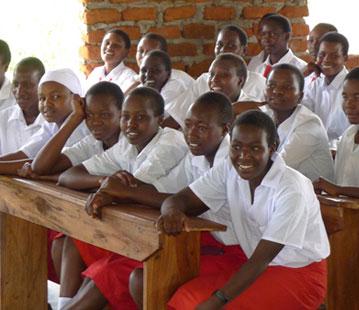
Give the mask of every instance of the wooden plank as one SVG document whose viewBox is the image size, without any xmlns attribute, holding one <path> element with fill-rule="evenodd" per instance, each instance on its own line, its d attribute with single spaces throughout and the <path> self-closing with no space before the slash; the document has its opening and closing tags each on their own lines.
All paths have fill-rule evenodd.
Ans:
<svg viewBox="0 0 359 310">
<path fill-rule="evenodd" d="M 6 214 L 0 214 L 0 272 L 1 276 L 0 283 L 0 309 L 6 310 L 13 309 L 21 309 L 25 310 L 40 309 L 47 310 L 47 250 L 46 243 L 47 237 L 45 228 Z"/>
<path fill-rule="evenodd" d="M 166 304 L 177 288 L 184 283 L 198 275 L 199 269 L 200 245 L 200 232 L 184 232 L 177 236 L 170 236 L 161 234 L 161 239 L 162 249 L 149 258 L 144 264 L 144 303 L 143 305 L 145 310 L 166 310 Z"/>
<path fill-rule="evenodd" d="M 331 205 L 327 205 L 323 201 L 320 206 L 321 206 L 321 212 L 326 229 L 328 236 L 329 236 L 344 229 L 344 212 L 343 208 L 336 206 Z"/>
</svg>

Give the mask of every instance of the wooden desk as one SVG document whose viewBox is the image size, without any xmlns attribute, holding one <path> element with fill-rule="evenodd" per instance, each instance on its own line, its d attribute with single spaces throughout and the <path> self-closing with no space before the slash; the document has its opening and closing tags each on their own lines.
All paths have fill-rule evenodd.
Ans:
<svg viewBox="0 0 359 310">
<path fill-rule="evenodd" d="M 323 216 L 327 229 L 327 231 L 329 226 L 329 238 L 331 249 L 331 253 L 328 262 L 328 282 L 327 305 L 328 310 L 359 310 L 359 199 L 331 197 L 318 195 Z"/>
<path fill-rule="evenodd" d="M 158 234 L 154 224 L 159 215 L 158 211 L 143 206 L 125 205 L 118 207 L 109 207 L 104 210 L 102 220 L 94 219 L 88 216 L 84 211 L 84 207 L 87 196 L 86 194 L 55 186 L 55 184 L 3 177 L 0 178 L 0 309 L 47 309 L 47 249 L 46 228 L 54 229 L 81 240 L 126 256 L 144 262 L 144 309 L 165 309 L 165 304 L 178 286 L 197 275 L 199 268 L 199 245 L 200 231 L 225 230 L 225 226 L 197 218 L 192 219 L 190 232 L 185 232 L 175 237 L 162 234 Z"/>
</svg>

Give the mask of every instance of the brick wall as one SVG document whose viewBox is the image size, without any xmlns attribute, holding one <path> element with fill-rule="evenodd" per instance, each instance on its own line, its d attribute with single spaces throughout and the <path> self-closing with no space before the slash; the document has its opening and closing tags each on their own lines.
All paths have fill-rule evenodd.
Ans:
<svg viewBox="0 0 359 310">
<path fill-rule="evenodd" d="M 213 57 L 214 39 L 217 32 L 222 26 L 233 23 L 238 25 L 245 29 L 249 37 L 248 56 L 256 55 L 260 51 L 255 34 L 259 19 L 264 13 L 277 12 L 286 16 L 292 21 L 293 33 L 290 45 L 297 55 L 305 57 L 306 39 L 309 29 L 305 23 L 303 17 L 308 15 L 307 0 L 246 0 L 228 1 L 224 0 L 218 1 L 195 0 L 189 1 L 162 1 L 158 0 L 140 1 L 110 0 L 81 0 L 84 6 L 83 21 L 86 26 L 86 32 L 83 38 L 84 44 L 81 48 L 81 54 L 84 60 L 83 70 L 86 74 L 101 63 L 100 56 L 100 43 L 105 31 L 117 27 L 127 32 L 132 40 L 132 45 L 129 58 L 127 62 L 131 67 L 136 68 L 134 57 L 137 43 L 141 35 L 149 31 L 156 32 L 166 37 L 169 44 L 169 53 L 172 58 L 175 67 L 185 70 L 195 77 L 207 70 Z"/>
</svg>

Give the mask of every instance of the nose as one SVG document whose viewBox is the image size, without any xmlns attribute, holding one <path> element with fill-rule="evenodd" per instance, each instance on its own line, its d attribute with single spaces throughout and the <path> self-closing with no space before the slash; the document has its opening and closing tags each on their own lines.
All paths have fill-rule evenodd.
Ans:
<svg viewBox="0 0 359 310">
<path fill-rule="evenodd" d="M 249 148 L 248 148 L 244 146 L 243 146 L 239 152 L 239 154 L 238 154 L 240 159 L 242 159 L 242 160 L 250 158 L 250 152 Z"/>
<path fill-rule="evenodd" d="M 196 127 L 197 126 L 190 126 L 188 127 L 187 128 L 187 137 L 190 138 L 197 137 L 198 133 L 198 131 Z"/>
<path fill-rule="evenodd" d="M 129 129 L 133 129 L 137 127 L 137 122 L 135 118 L 134 117 L 130 117 L 132 118 L 129 118 L 127 122 L 127 126 Z"/>
<path fill-rule="evenodd" d="M 91 119 L 90 121 L 93 126 L 102 125 L 103 122 L 102 121 L 101 117 L 94 115 Z"/>
</svg>

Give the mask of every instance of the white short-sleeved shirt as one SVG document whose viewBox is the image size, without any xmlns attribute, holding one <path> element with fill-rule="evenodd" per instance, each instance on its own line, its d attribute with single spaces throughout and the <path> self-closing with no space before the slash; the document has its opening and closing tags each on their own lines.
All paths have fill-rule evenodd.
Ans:
<svg viewBox="0 0 359 310">
<path fill-rule="evenodd" d="M 169 128 L 159 128 L 158 132 L 139 154 L 135 146 L 130 144 L 124 136 L 120 137 L 119 142 L 112 147 L 101 154 L 92 157 L 82 163 L 88 172 L 93 175 L 111 175 L 119 170 L 125 170 L 131 173 L 137 178 L 143 182 L 151 184 L 156 180 L 161 177 L 168 174 L 170 170 L 180 162 L 187 152 L 187 147 L 182 133 L 176 130 Z"/>
<path fill-rule="evenodd" d="M 18 151 L 22 146 L 28 142 L 32 135 L 36 133 L 40 129 L 42 125 L 45 121 L 42 115 L 43 114 L 39 114 L 33 123 L 28 125 L 27 124 L 22 111 L 20 107 L 16 104 L 5 109 L 0 111 L 0 154 L 12 153 Z"/>
<path fill-rule="evenodd" d="M 64 147 L 62 152 L 70 161 L 73 167 L 79 164 L 95 155 L 99 154 L 104 153 L 103 142 L 93 138 L 95 137 L 91 134 L 79 141 L 73 145 L 68 147 Z"/>
<path fill-rule="evenodd" d="M 275 66 L 273 65 L 281 64 L 285 64 L 285 63 L 293 65 L 296 67 L 301 71 L 302 71 L 306 68 L 307 64 L 305 61 L 299 58 L 293 53 L 291 49 L 288 50 L 288 51 L 277 63 L 273 64 L 270 63 L 270 57 L 268 56 L 265 60 L 265 61 L 259 64 L 255 67 L 253 63 L 251 66 L 251 70 L 260 74 L 261 75 L 263 75 L 267 66 L 268 65 Z"/>
<path fill-rule="evenodd" d="M 5 76 L 4 82 L 3 83 L 0 89 L 0 111 L 5 109 L 16 104 L 16 101 L 14 96 L 12 92 L 12 86 L 10 80 Z"/>
<path fill-rule="evenodd" d="M 195 80 L 187 73 L 181 70 L 176 69 L 172 69 L 171 72 L 171 78 L 176 79 L 182 81 L 182 82 L 186 88 L 186 89 L 190 88 Z"/>
<path fill-rule="evenodd" d="M 27 158 L 34 159 L 37 154 L 40 150 L 54 134 L 58 131 L 59 127 L 54 123 L 50 123 L 45 120 L 41 127 L 30 139 L 26 144 L 21 147 L 20 151 L 26 154 Z M 89 131 L 87 127 L 83 121 L 75 130 L 71 135 L 64 146 L 70 146 L 76 143 L 88 135 L 89 135 Z"/>
<path fill-rule="evenodd" d="M 196 99 L 203 94 L 210 91 L 208 80 L 210 75 L 208 72 L 203 74 L 195 80 L 191 88 L 182 93 L 170 103 L 166 109 L 167 113 L 182 127 L 184 127 L 184 122 L 187 112 Z M 264 78 L 258 74 L 248 71 L 248 74 L 246 82 L 243 86 L 241 96 L 237 101 L 264 101 L 264 91 L 266 87 L 266 82 Z"/>
<path fill-rule="evenodd" d="M 313 81 L 307 85 L 304 91 L 304 97 L 302 101 L 302 104 L 308 107 L 312 111 L 320 117 L 328 134 L 329 140 L 330 141 L 338 139 L 349 126 L 349 122 L 342 108 L 342 101 L 343 103 L 342 94 L 344 81 L 345 77 L 348 72 L 346 68 L 343 68 L 337 75 L 329 85 L 326 84 L 324 75 L 321 75 Z"/>
<path fill-rule="evenodd" d="M 195 156 L 189 152 L 187 154 L 176 167 L 169 172 L 169 174 L 155 181 L 153 184 L 159 192 L 170 193 L 176 193 L 186 187 L 197 179 L 204 175 L 205 173 L 211 169 L 210 165 L 205 156 Z M 201 215 L 201 217 L 226 225 L 227 227 L 232 225 L 228 208 L 223 208 L 217 212 L 210 210 Z M 212 235 L 220 242 L 227 245 L 231 245 L 238 244 L 238 241 L 234 233 L 233 227 L 229 227 L 225 232 L 212 232 Z M 215 167 L 223 162 L 228 157 L 229 145 L 229 136 L 227 135 L 222 141 L 216 153 L 213 164 L 213 167 Z"/>
<path fill-rule="evenodd" d="M 322 260 L 328 256 L 330 251 L 327 235 L 321 215 L 319 202 L 314 192 L 311 181 L 293 169 L 287 166 L 280 155 L 274 154 L 272 166 L 255 191 L 253 204 L 251 200 L 249 182 L 239 176 L 229 160 L 225 161 L 220 165 L 212 169 L 205 175 L 190 185 L 191 190 L 214 212 L 229 207 L 235 232 L 241 246 L 247 257 L 251 257 L 260 240 L 263 239 L 283 244 L 283 248 L 270 264 L 297 268 L 309 265 L 313 262 Z"/>
<path fill-rule="evenodd" d="M 253 56 L 249 62 L 247 67 L 249 71 L 251 71 L 255 72 L 258 67 L 263 64 L 265 60 L 266 60 L 264 51 L 263 50 L 257 55 Z"/>
<path fill-rule="evenodd" d="M 334 170 L 332 157 L 329 148 L 329 143 L 326 131 L 320 119 L 316 115 L 303 105 L 299 104 L 293 112 L 291 116 L 279 125 L 277 129 L 280 141 L 278 151 L 285 161 L 287 165 L 300 172 L 313 181 L 317 179 L 321 176 L 330 180 L 334 180 Z M 261 109 L 273 117 L 273 111 L 266 105 Z"/>
<path fill-rule="evenodd" d="M 89 75 L 87 79 L 86 84 L 87 85 L 86 89 L 88 89 L 93 85 L 101 81 L 107 81 L 115 83 L 121 88 L 122 92 L 126 92 L 127 89 L 133 84 L 135 80 L 136 72 L 130 68 L 125 65 L 122 61 L 121 63 L 110 72 L 106 76 L 104 66 L 97 67 L 93 69 L 93 70 Z"/>
<path fill-rule="evenodd" d="M 359 187 L 359 144 L 354 143 L 355 136 L 359 129 L 359 125 L 351 125 L 344 133 L 338 145 L 335 161 L 335 180 L 337 185 L 344 186 L 350 186 Z"/>
</svg>

